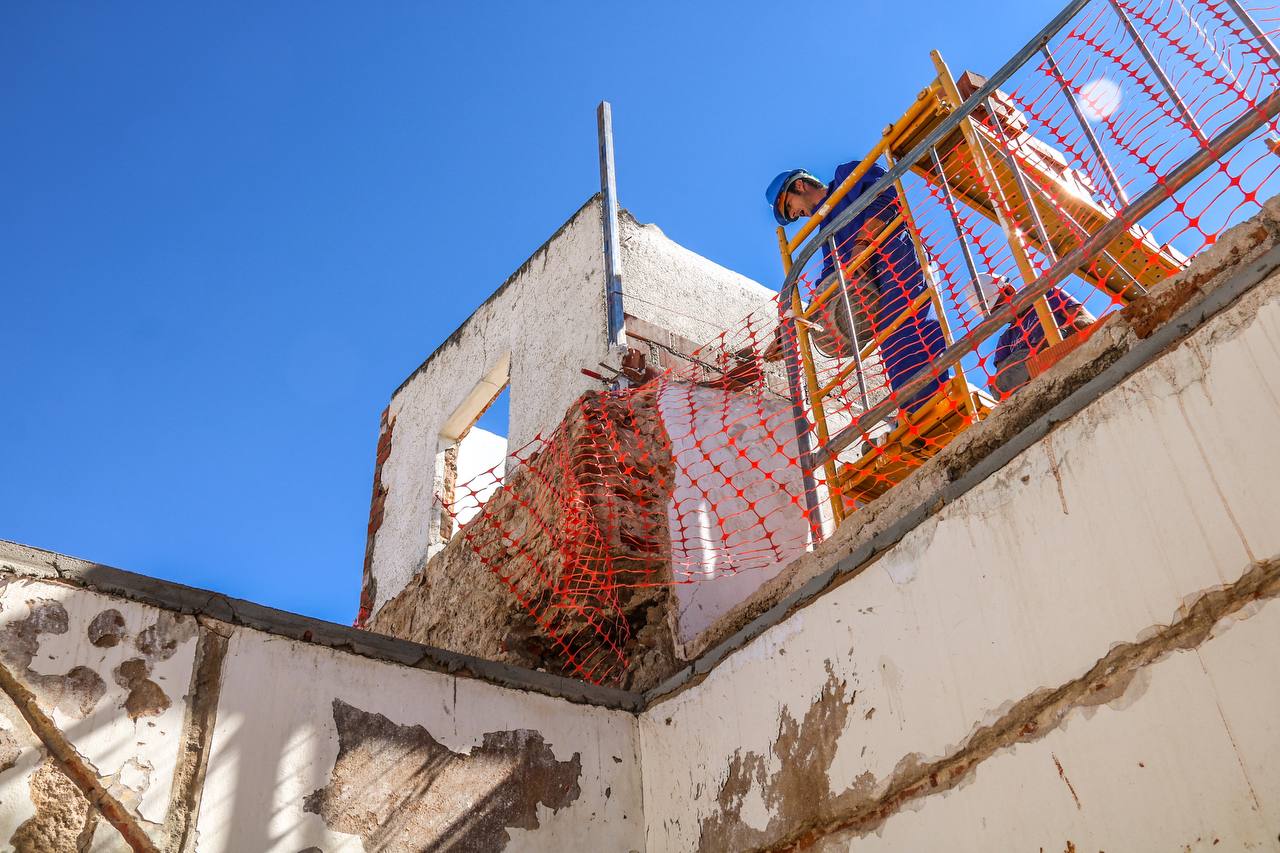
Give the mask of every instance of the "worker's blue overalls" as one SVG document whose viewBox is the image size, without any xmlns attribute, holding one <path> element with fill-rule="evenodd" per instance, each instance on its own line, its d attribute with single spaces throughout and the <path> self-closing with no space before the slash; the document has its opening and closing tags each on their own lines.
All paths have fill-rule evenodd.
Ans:
<svg viewBox="0 0 1280 853">
<path fill-rule="evenodd" d="M 877 337 L 897 319 L 926 289 L 925 277 L 906 227 L 900 224 L 874 251 L 866 263 L 851 273 L 861 276 L 870 287 L 849 295 L 851 300 L 866 307 L 873 332 Z M 945 338 L 930 301 L 908 318 L 881 343 L 880 350 L 890 386 L 895 391 L 945 350 Z M 870 242 L 880 229 L 866 226 L 867 220 L 877 218 L 885 225 L 899 214 L 898 193 L 890 187 L 833 235 L 840 255 L 846 264 L 857 252 L 853 248 L 855 238 L 860 237 Z M 830 221 L 868 190 L 885 174 L 885 170 L 874 163 L 845 197 L 834 205 L 825 221 Z M 899 401 L 899 405 L 914 413 L 951 378 L 949 370 L 907 401 Z M 833 190 L 860 164 L 856 160 L 837 166 L 830 186 Z M 823 281 L 834 271 L 829 242 L 824 242 Z M 856 287 L 856 277 L 850 284 Z"/>
<path fill-rule="evenodd" d="M 1005 397 L 1030 380 L 1028 360 L 1032 354 L 1043 350 L 1046 337 L 1039 318 L 1034 308 L 1027 308 L 1005 330 L 999 338 L 993 355 L 994 371 L 990 384 Z M 1096 320 L 1080 302 L 1060 288 L 1054 287 L 1044 294 L 1063 339 L 1070 338 L 1080 327 L 1092 324 Z"/>
</svg>

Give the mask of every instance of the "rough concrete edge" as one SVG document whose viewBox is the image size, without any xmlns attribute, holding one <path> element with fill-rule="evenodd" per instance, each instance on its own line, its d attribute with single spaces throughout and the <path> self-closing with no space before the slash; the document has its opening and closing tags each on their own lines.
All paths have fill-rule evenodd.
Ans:
<svg viewBox="0 0 1280 853">
<path fill-rule="evenodd" d="M 1168 624 L 1155 624 L 1130 641 L 1114 644 L 1082 674 L 1054 688 L 1039 688 L 1012 703 L 994 720 L 976 725 L 970 735 L 944 755 L 930 761 L 917 752 L 903 757 L 888 778 L 878 783 L 881 793 L 853 806 L 802 824 L 773 842 L 751 849 L 760 853 L 778 853 L 810 849 L 824 838 L 846 832 L 860 838 L 878 830 L 885 822 L 915 801 L 948 792 L 970 779 L 983 762 L 1004 750 L 1041 739 L 1066 725 L 1071 711 L 1114 702 L 1123 697 L 1139 673 L 1177 652 L 1197 649 L 1214 636 L 1215 628 L 1252 604 L 1260 605 L 1280 595 L 1280 562 L 1273 558 L 1251 562 L 1235 581 L 1212 587 L 1183 603 Z"/>
<path fill-rule="evenodd" d="M 502 687 L 539 693 L 575 703 L 634 712 L 641 710 L 641 695 L 630 691 L 598 686 L 556 675 L 499 663 L 295 614 L 227 596 L 220 593 L 166 581 L 5 540 L 0 540 L 0 572 L 45 581 L 59 582 L 185 614 L 208 617 L 234 625 L 369 658 L 425 670 L 472 678 Z"/>
<path fill-rule="evenodd" d="M 201 618 L 195 656 L 185 708 L 181 739 L 181 752 L 173 772 L 170 797 L 162 830 L 164 849 L 173 853 L 190 853 L 195 850 L 198 816 L 220 699 L 225 657 L 233 628 L 216 621 Z"/>
<path fill-rule="evenodd" d="M 993 474 L 1060 424 L 1175 346 L 1206 321 L 1280 269 L 1280 244 L 1273 244 L 1240 263 L 1227 278 L 1199 300 L 1158 327 L 1093 376 L 980 459 L 954 480 L 946 483 L 825 570 L 817 574 L 724 639 L 712 645 L 667 680 L 642 694 L 646 710 L 698 682 L 724 659 L 817 598 L 830 588 L 848 581 L 870 566 L 878 555 L 889 549 L 917 526 Z M 1175 283 L 1195 273 L 1194 265 L 1168 281 Z M 1066 359 L 1045 376 L 1065 370 L 1070 361 Z"/>
<path fill-rule="evenodd" d="M 601 197 L 601 193 L 597 192 L 591 196 L 511 274 L 462 321 L 421 363 L 418 367 L 407 376 L 392 393 L 390 399 L 394 400 L 433 360 L 447 348 L 458 340 L 479 311 L 503 293 L 519 277 L 526 272 L 535 260 L 547 250 L 549 246 L 575 222 L 581 214 Z"/>
</svg>

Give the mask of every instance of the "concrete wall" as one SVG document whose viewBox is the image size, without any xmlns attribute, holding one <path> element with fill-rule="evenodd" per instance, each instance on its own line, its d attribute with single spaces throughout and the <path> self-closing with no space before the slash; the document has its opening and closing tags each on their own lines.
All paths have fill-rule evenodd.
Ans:
<svg viewBox="0 0 1280 853">
<path fill-rule="evenodd" d="M 668 238 L 656 224 L 641 224 L 625 210 L 620 214 L 620 237 L 623 258 L 624 306 L 627 314 L 661 327 L 683 338 L 702 344 L 708 343 L 725 330 L 735 331 L 750 314 L 769 314 L 770 328 L 776 320 L 776 291 L 703 257 Z"/>
<path fill-rule="evenodd" d="M 449 423 L 460 412 L 466 421 L 487 403 L 506 377 L 495 376 L 495 370 L 510 377 L 509 440 L 512 451 L 521 447 L 540 432 L 555 427 L 572 401 L 596 383 L 580 373 L 581 368 L 594 366 L 607 352 L 599 199 L 590 200 L 428 358 L 392 397 L 384 429 L 391 432 L 389 454 L 380 469 L 379 485 L 385 492 L 380 524 L 370 534 L 369 571 L 376 580 L 375 611 L 404 586 L 421 565 L 432 545 L 433 515 L 440 513 L 436 498 L 438 457 L 450 442 L 441 438 L 443 431 L 462 432 L 470 423 Z M 479 388 L 484 399 L 473 398 Z"/>
<path fill-rule="evenodd" d="M 131 821 L 161 849 L 215 853 L 447 849 L 468 850 L 640 850 L 643 846 L 636 734 L 631 714 L 366 657 L 204 617 L 195 617 L 31 575 L 48 572 L 45 554 L 28 561 L 12 550 L 0 555 L 0 662 L 35 695 L 34 703 L 124 809 Z M 4 691 L 0 695 L 0 847 L 24 851 L 129 850 L 119 832 L 94 812 Z"/>
<path fill-rule="evenodd" d="M 453 333 L 394 394 L 383 423 L 365 576 L 376 581 L 366 603 L 374 613 L 406 585 L 430 555 L 443 546 L 436 492 L 443 475 L 443 451 L 509 379 L 509 444 L 512 452 L 559 424 L 567 407 L 584 391 L 602 386 L 580 372 L 582 368 L 599 370 L 599 362 L 617 362 L 607 345 L 600 201 L 593 197 Z M 620 217 L 625 312 L 690 340 L 707 342 L 771 299 L 773 292 L 672 242 L 655 225 L 640 225 L 625 210 Z"/>
<path fill-rule="evenodd" d="M 923 850 L 945 838 L 950 850 L 1280 850 L 1280 671 L 1274 651 L 1280 644 L 1280 375 L 1280 276 L 1274 275 L 1170 352 L 1132 376 L 921 524 L 849 579 L 727 657 L 702 680 L 647 710 L 639 719 L 644 766 L 646 817 L 648 850 L 746 850 L 800 843 L 820 850 Z M 1267 233 L 1255 227 L 1232 235 L 1241 254 Z M 1213 274 L 1196 270 L 1170 291 L 1186 294 Z"/>
<path fill-rule="evenodd" d="M 161 849 L 185 851 L 486 850 L 963 850 L 1280 850 L 1280 840 L 1280 400 L 1280 203 L 1227 236 L 1189 271 L 1132 307 L 814 551 L 778 573 L 784 588 L 819 567 L 830 585 L 804 599 L 774 599 L 763 617 L 645 696 L 587 686 L 335 626 L 6 543 L 0 548 L 0 843 L 21 851 L 125 850 L 121 837 L 79 791 L 93 790 L 101 811 Z"/>
</svg>

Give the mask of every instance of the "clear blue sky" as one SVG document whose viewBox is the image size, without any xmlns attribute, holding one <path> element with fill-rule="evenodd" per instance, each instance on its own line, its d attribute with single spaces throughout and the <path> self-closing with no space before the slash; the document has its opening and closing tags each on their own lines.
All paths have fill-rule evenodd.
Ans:
<svg viewBox="0 0 1280 853">
<path fill-rule="evenodd" d="M 356 611 L 379 413 L 400 381 L 597 188 L 594 106 L 603 97 L 613 102 L 622 205 L 698 252 L 775 287 L 781 271 L 762 185 L 781 168 L 799 164 L 823 172 L 862 153 L 930 77 L 929 48 L 940 48 L 953 67 L 992 71 L 1057 11 L 1057 3 L 1014 4 L 981 19 L 979 5 L 950 2 L 712 3 L 68 3 L 11 1 L 0 7 L 0 396 L 0 536 L 342 623 Z"/>
</svg>

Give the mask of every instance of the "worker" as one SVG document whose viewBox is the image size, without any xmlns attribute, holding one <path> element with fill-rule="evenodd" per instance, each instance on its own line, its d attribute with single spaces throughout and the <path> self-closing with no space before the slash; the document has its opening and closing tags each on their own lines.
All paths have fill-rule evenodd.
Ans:
<svg viewBox="0 0 1280 853">
<path fill-rule="evenodd" d="M 1029 358 L 1046 347 L 1046 339 L 1043 327 L 1034 307 L 1028 307 L 1004 331 L 998 339 L 993 359 L 994 374 L 989 385 L 1004 399 L 1030 380 Z M 1082 304 L 1060 288 L 1054 287 L 1044 294 L 1060 333 L 1065 340 L 1093 325 L 1097 321 Z M 999 279 L 990 285 L 981 276 L 979 282 L 993 311 L 1011 301 L 1017 292 L 1011 285 Z"/>
<path fill-rule="evenodd" d="M 850 278 L 851 300 L 866 307 L 873 333 L 878 339 L 926 290 L 925 276 L 905 225 L 899 225 L 874 249 L 869 259 Z M 896 391 L 945 350 L 945 339 L 931 303 L 926 303 L 899 324 L 879 345 L 890 388 Z M 823 243 L 824 262 L 821 281 L 834 272 L 837 259 L 844 265 L 865 250 L 900 210 L 897 191 L 890 187 L 834 233 L 839 258 L 833 258 L 829 240 Z M 806 170 L 794 169 L 777 174 L 765 192 L 777 222 L 784 226 L 814 213 L 832 193 L 828 186 Z M 868 191 L 887 173 L 873 163 L 852 189 L 826 213 L 825 222 L 829 222 Z M 910 412 L 916 412 L 951 378 L 948 370 L 900 406 Z M 860 165 L 856 160 L 838 166 L 830 184 L 837 187 Z"/>
</svg>

